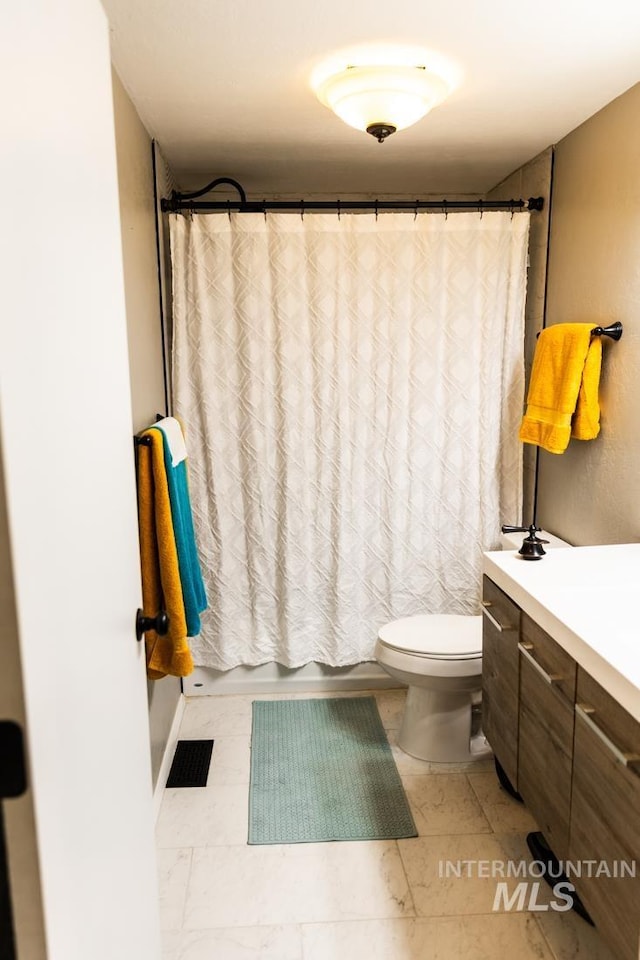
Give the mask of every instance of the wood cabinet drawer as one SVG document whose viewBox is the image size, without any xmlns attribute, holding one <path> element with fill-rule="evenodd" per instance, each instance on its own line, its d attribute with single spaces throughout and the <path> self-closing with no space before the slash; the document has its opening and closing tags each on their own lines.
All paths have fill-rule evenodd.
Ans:
<svg viewBox="0 0 640 960">
<path fill-rule="evenodd" d="M 517 604 L 509 597 L 491 580 L 487 576 L 483 576 L 483 594 L 482 605 L 484 610 L 491 614 L 490 622 L 496 621 L 497 625 L 496 629 L 501 629 L 510 632 L 519 631 L 521 611 Z"/>
<path fill-rule="evenodd" d="M 563 650 L 555 640 L 524 612 L 521 623 L 521 641 L 525 649 L 551 681 L 553 686 L 559 691 L 572 706 L 575 698 L 577 666 L 572 657 Z"/>
<path fill-rule="evenodd" d="M 640 925 L 640 778 L 640 764 L 628 758 L 640 755 L 640 725 L 586 674 L 579 669 L 575 729 L 569 859 L 582 862 L 593 861 L 604 864 L 612 874 L 620 864 L 630 864 L 637 877 L 606 876 L 606 869 L 598 876 L 576 878 L 575 885 L 603 937 L 611 944 L 619 960 L 637 960 Z"/>
<path fill-rule="evenodd" d="M 513 786 L 517 789 L 518 711 L 519 672 L 518 659 L 518 641 L 520 625 L 520 608 L 509 599 L 492 581 L 485 577 L 483 584 L 483 687 L 482 706 L 483 731 L 496 756 Z"/>
<path fill-rule="evenodd" d="M 577 675 L 576 703 L 580 704 L 596 724 L 621 751 L 631 754 L 640 754 L 640 724 L 608 693 L 589 675 L 582 668 L 578 668 Z"/>
<path fill-rule="evenodd" d="M 569 821 L 571 805 L 571 784 L 574 720 L 574 705 L 568 702 L 560 690 L 548 682 L 531 661 L 521 655 L 520 666 L 519 739 L 518 766 L 518 789 L 548 843 L 558 858 L 567 858 L 569 844 Z"/>
</svg>

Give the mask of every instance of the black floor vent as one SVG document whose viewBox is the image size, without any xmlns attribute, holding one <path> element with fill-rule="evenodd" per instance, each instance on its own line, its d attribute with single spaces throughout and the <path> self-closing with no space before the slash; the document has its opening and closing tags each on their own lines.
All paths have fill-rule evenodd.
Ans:
<svg viewBox="0 0 640 960">
<path fill-rule="evenodd" d="M 166 788 L 179 787 L 206 787 L 214 740 L 180 740 L 177 744 L 169 776 L 166 784 Z"/>
</svg>

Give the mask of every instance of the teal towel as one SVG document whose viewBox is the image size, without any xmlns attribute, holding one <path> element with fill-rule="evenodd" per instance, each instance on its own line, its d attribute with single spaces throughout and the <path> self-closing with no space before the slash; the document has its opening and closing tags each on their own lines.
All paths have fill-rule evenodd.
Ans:
<svg viewBox="0 0 640 960">
<path fill-rule="evenodd" d="M 200 613 L 207 608 L 207 600 L 201 573 L 194 531 L 188 484 L 186 460 L 181 461 L 175 468 L 172 464 L 172 457 L 167 438 L 162 428 L 158 427 L 163 439 L 164 458 L 178 560 L 187 628 L 187 636 L 194 637 L 201 631 Z"/>
</svg>

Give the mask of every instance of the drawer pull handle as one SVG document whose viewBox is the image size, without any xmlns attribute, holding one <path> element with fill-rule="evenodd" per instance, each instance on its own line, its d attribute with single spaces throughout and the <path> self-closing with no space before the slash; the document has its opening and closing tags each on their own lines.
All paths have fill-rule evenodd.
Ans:
<svg viewBox="0 0 640 960">
<path fill-rule="evenodd" d="M 547 684 L 552 685 L 557 684 L 563 680 L 562 676 L 555 674 L 548 674 L 538 662 L 534 658 L 529 651 L 533 649 L 533 644 L 520 642 L 518 645 L 520 652 Z"/>
<path fill-rule="evenodd" d="M 513 629 L 512 625 L 500 623 L 489 611 L 488 607 L 492 606 L 491 602 L 482 600 L 482 612 L 492 624 L 499 632 L 507 631 Z"/>
<path fill-rule="evenodd" d="M 595 712 L 594 708 L 585 704 L 581 704 L 575 703 L 575 710 L 576 714 L 600 740 L 610 753 L 612 753 L 618 762 L 627 767 L 640 761 L 640 755 L 633 753 L 624 753 L 604 732 L 591 718 L 589 715 Z"/>
</svg>

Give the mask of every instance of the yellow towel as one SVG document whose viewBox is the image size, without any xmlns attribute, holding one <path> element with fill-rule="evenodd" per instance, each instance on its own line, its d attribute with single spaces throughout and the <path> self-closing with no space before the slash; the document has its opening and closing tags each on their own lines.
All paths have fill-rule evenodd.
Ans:
<svg viewBox="0 0 640 960">
<path fill-rule="evenodd" d="M 160 609 L 166 610 L 170 623 L 167 635 L 163 637 L 151 630 L 145 634 L 147 673 L 151 679 L 159 679 L 167 675 L 185 676 L 192 672 L 194 664 L 187 639 L 187 627 L 165 467 L 162 434 L 156 430 L 148 430 L 141 435 L 151 438 L 151 445 L 138 445 L 138 501 L 143 603 L 146 616 L 155 616 Z"/>
<path fill-rule="evenodd" d="M 592 324 L 567 323 L 554 325 L 541 331 L 536 348 L 527 399 L 527 406 L 519 434 L 521 441 L 542 447 L 551 453 L 560 454 L 566 450 L 570 437 L 583 440 L 594 439 L 600 433 L 598 393 L 602 354 L 601 337 L 591 337 Z"/>
</svg>

